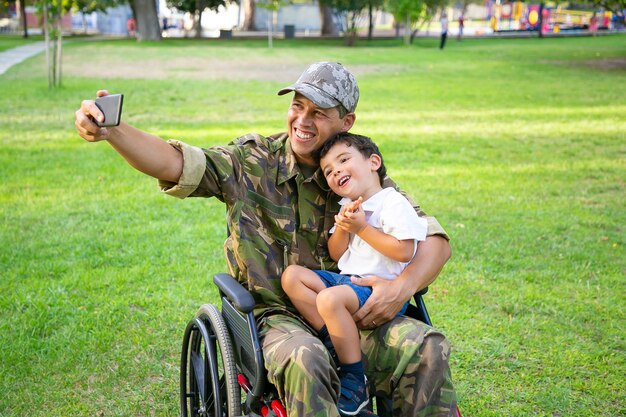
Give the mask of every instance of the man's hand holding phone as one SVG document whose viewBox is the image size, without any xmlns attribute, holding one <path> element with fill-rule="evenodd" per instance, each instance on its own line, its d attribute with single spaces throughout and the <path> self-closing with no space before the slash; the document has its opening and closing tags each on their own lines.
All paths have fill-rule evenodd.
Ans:
<svg viewBox="0 0 626 417">
<path fill-rule="evenodd" d="M 75 112 L 75 125 L 80 136 L 89 142 L 94 142 L 106 139 L 109 133 L 107 127 L 118 126 L 121 120 L 121 115 L 123 100 L 123 95 L 120 94 L 110 95 L 107 90 L 98 90 L 96 100 L 84 100 L 81 104 L 80 109 Z"/>
<path fill-rule="evenodd" d="M 99 97 L 95 100 L 95 104 L 100 110 L 104 116 L 104 120 L 98 119 L 94 120 L 99 127 L 107 127 L 118 126 L 121 120 L 121 116 L 123 100 L 123 94 L 114 94 L 112 95 L 106 95 Z"/>
</svg>

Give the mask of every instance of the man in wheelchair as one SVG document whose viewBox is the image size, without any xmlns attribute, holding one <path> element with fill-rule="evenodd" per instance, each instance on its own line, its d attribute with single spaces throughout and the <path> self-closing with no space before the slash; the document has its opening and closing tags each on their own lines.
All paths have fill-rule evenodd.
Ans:
<svg viewBox="0 0 626 417">
<path fill-rule="evenodd" d="M 85 100 L 75 114 L 78 134 L 90 143 L 106 139 L 135 169 L 158 179 L 162 191 L 176 197 L 216 197 L 226 204 L 229 235 L 225 244 L 229 273 L 246 286 L 254 298 L 256 316 L 268 381 L 275 386 L 289 416 L 338 416 L 337 403 L 340 387 L 337 371 L 327 349 L 315 333 L 301 318 L 281 288 L 280 277 L 287 265 L 299 265 L 312 269 L 336 270 L 336 265 L 329 256 L 327 243 L 339 206 L 339 198 L 330 191 L 316 162 L 315 153 L 335 133 L 350 131 L 355 121 L 359 90 L 354 76 L 340 64 L 324 62 L 311 65 L 294 84 L 279 91 L 279 95 L 294 92 L 287 116 L 287 132 L 266 137 L 251 133 L 234 140 L 228 145 L 203 149 L 175 140 L 166 141 L 122 122 L 118 127 L 99 128 L 92 119 L 101 119 L 102 114 L 93 100 Z M 371 395 L 390 399 L 391 414 L 395 416 L 456 416 L 456 398 L 448 364 L 449 343 L 440 332 L 412 318 L 395 316 L 414 293 L 428 286 L 436 277 L 451 255 L 447 234 L 434 218 L 428 217 L 413 203 L 417 214 L 428 219 L 427 239 L 419 243 L 415 257 L 403 272 L 393 281 L 376 277 L 362 278 L 361 284 L 372 288 L 372 296 L 353 317 L 361 330 L 361 347 Z M 396 186 L 387 176 L 383 187 Z M 105 90 L 100 90 L 98 96 L 108 95 Z"/>
</svg>

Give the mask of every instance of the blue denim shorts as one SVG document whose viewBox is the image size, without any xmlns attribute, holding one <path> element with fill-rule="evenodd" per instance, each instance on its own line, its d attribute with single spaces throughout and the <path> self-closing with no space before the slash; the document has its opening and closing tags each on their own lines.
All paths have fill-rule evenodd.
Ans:
<svg viewBox="0 0 626 417">
<path fill-rule="evenodd" d="M 352 283 L 350 275 L 344 275 L 334 272 L 322 270 L 315 270 L 314 272 L 318 275 L 327 287 L 331 287 L 339 285 L 346 285 L 352 288 L 356 294 L 359 301 L 359 308 L 363 306 L 363 305 L 372 293 L 371 287 L 360 286 Z M 408 303 L 406 303 L 397 315 L 400 316 L 406 311 Z"/>
</svg>

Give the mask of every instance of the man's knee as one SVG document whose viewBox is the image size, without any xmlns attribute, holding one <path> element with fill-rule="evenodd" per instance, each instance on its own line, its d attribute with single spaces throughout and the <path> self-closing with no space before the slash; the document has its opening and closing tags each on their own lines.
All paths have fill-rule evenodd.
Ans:
<svg viewBox="0 0 626 417">
<path fill-rule="evenodd" d="M 398 383 L 396 393 L 394 397 L 394 415 L 423 415 L 444 416 L 453 415 L 456 405 L 456 397 L 451 378 L 449 363 L 450 344 L 445 336 L 437 330 L 429 328 L 423 334 L 423 339 L 417 354 L 408 363 Z"/>
<path fill-rule="evenodd" d="M 448 369 L 448 361 L 450 353 L 450 344 L 447 338 L 441 333 L 435 330 L 433 330 L 426 333 L 420 354 L 425 365 L 430 368 L 439 370 Z"/>
<path fill-rule="evenodd" d="M 327 378 L 329 373 L 335 373 L 328 352 L 322 342 L 315 336 L 304 330 L 286 333 L 273 329 L 265 334 L 263 346 L 263 351 L 270 378 L 280 380 L 287 374 L 302 374 L 304 378 L 322 377 Z"/>
<path fill-rule="evenodd" d="M 276 386 L 287 408 L 295 415 L 304 415 L 304 410 L 312 410 L 325 411 L 333 408 L 337 401 L 340 384 L 338 376 L 327 351 L 319 339 L 305 330 L 295 331 L 287 333 L 271 328 L 265 335 L 263 350 L 269 381 Z"/>
</svg>

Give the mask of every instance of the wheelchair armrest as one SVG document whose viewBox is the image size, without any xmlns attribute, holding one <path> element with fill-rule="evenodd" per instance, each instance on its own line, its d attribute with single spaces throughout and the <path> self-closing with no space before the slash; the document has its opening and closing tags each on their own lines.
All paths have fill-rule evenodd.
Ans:
<svg viewBox="0 0 626 417">
<path fill-rule="evenodd" d="M 405 314 L 406 315 L 421 321 L 431 326 L 432 326 L 431 320 L 422 296 L 428 292 L 428 287 L 426 287 L 421 290 L 415 293 L 413 297 L 415 301 L 415 305 L 409 304 L 409 305 Z"/>
<path fill-rule="evenodd" d="M 255 306 L 255 302 L 250 292 L 243 287 L 238 281 L 228 274 L 223 273 L 221 274 L 216 274 L 213 279 L 214 282 L 217 286 L 222 294 L 226 296 L 230 300 L 237 310 L 245 314 L 252 312 Z"/>
</svg>

